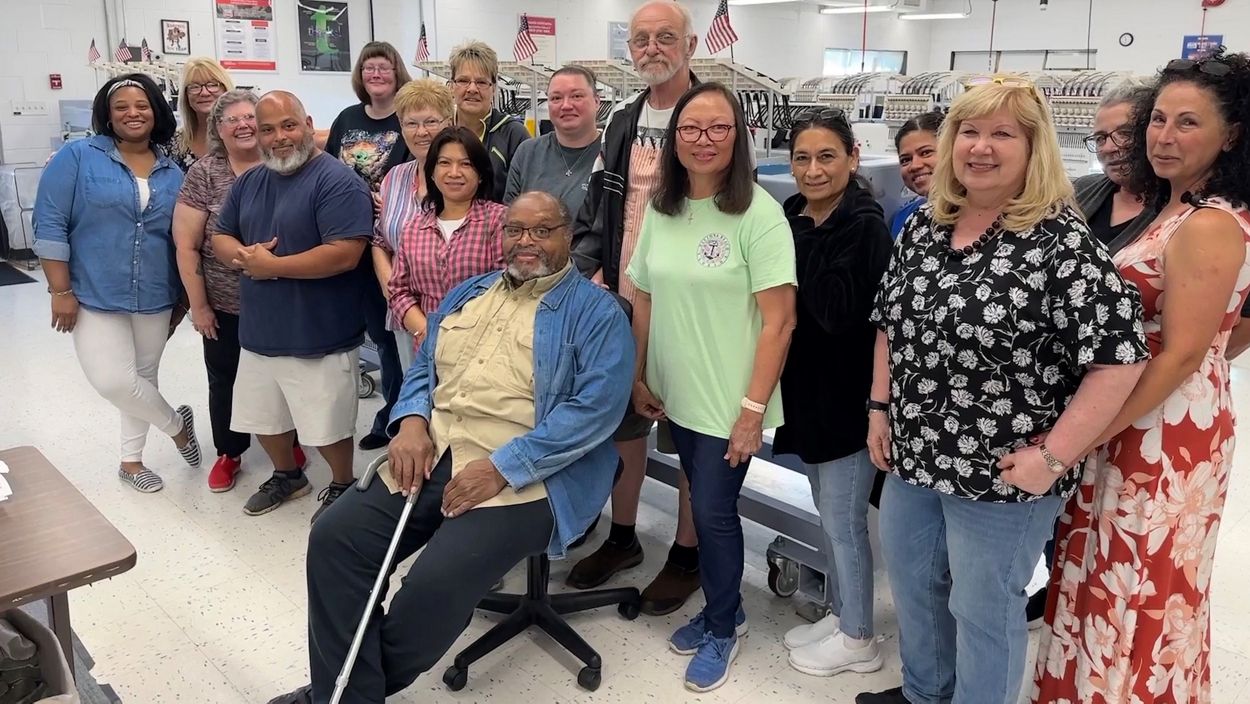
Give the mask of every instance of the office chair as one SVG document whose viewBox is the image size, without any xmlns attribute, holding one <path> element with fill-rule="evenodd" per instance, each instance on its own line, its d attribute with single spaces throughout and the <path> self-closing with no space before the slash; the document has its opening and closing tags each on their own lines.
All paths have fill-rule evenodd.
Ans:
<svg viewBox="0 0 1250 704">
<path fill-rule="evenodd" d="M 598 653 L 567 624 L 562 615 L 613 605 L 624 618 L 634 621 L 640 613 L 641 597 L 638 588 L 619 588 L 557 594 L 549 593 L 550 562 L 545 552 L 527 558 L 527 591 L 523 594 L 489 594 L 478 603 L 478 609 L 508 616 L 458 654 L 443 675 L 443 681 L 450 690 L 459 691 L 466 686 L 470 665 L 502 646 L 532 626 L 536 626 L 585 664 L 577 674 L 578 685 L 590 691 L 596 691 L 601 683 L 602 662 Z M 612 293 L 628 317 L 632 317 L 632 308 L 626 299 Z M 618 461 L 616 477 L 620 476 L 624 465 Z"/>
</svg>

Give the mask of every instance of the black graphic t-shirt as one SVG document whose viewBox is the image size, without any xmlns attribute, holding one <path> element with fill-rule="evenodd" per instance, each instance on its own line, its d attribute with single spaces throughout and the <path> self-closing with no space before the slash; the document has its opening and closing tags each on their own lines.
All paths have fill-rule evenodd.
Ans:
<svg viewBox="0 0 1250 704">
<path fill-rule="evenodd" d="M 1049 431 L 1070 402 L 1089 366 L 1131 364 L 1148 359 L 1139 291 L 1123 279 L 1104 248 L 1094 240 L 1082 219 L 1070 207 L 1026 232 L 1002 232 L 977 253 L 961 258 L 950 253 L 950 229 L 932 222 L 932 206 L 926 203 L 909 219 L 894 248 L 870 317 L 888 338 L 893 469 L 906 482 L 963 498 L 995 502 L 1025 502 L 1038 498 L 1000 480 L 999 458 L 1029 443 L 1032 436 Z M 1082 460 L 1054 484 L 1049 494 L 1067 497 L 1075 491 L 1085 465 Z"/>
<path fill-rule="evenodd" d="M 382 119 L 375 119 L 367 115 L 364 104 L 357 104 L 343 110 L 332 124 L 326 146 L 326 152 L 340 159 L 362 177 L 372 190 L 377 190 L 383 178 L 392 167 L 409 160 L 411 155 L 402 137 L 400 123 L 396 113 Z"/>
</svg>

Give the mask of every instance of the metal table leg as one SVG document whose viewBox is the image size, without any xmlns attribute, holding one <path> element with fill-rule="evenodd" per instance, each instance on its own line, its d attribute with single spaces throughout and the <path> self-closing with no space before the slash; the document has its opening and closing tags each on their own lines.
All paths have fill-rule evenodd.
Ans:
<svg viewBox="0 0 1250 704">
<path fill-rule="evenodd" d="M 68 598 L 66 591 L 46 598 L 49 617 L 49 624 L 61 645 L 70 673 L 74 673 L 74 656 Z"/>
</svg>

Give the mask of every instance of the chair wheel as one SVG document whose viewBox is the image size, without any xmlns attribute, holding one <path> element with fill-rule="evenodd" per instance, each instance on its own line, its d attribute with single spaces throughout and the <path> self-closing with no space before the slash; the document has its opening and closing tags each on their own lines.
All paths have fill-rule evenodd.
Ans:
<svg viewBox="0 0 1250 704">
<path fill-rule="evenodd" d="M 443 681 L 450 691 L 460 691 L 466 686 L 468 673 L 467 668 L 462 669 L 453 665 L 448 667 L 443 676 Z"/>
<path fill-rule="evenodd" d="M 372 377 L 361 371 L 358 381 L 358 388 L 357 390 L 358 398 L 367 398 L 373 395 L 376 390 L 376 382 Z"/>
<path fill-rule="evenodd" d="M 601 681 L 601 670 L 587 666 L 582 668 L 579 672 L 577 678 L 579 686 L 589 691 L 595 691 L 600 687 Z"/>
<path fill-rule="evenodd" d="M 624 618 L 631 621 L 637 619 L 640 614 L 640 604 L 638 600 L 632 600 L 623 602 L 618 605 L 618 613 Z"/>
</svg>

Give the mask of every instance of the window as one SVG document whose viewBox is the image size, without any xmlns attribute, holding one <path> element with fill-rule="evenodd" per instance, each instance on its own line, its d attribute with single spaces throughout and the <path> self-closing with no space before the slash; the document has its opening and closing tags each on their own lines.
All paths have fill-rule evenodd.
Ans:
<svg viewBox="0 0 1250 704">
<path fill-rule="evenodd" d="M 1080 70 L 1096 68 L 1097 51 L 1073 50 L 1012 50 L 991 52 L 979 51 L 969 51 L 951 52 L 951 70 L 981 73 L 1038 71 L 1047 70 Z"/>
<path fill-rule="evenodd" d="M 864 52 L 860 50 L 829 48 L 824 51 L 823 76 L 841 76 L 852 75 L 864 72 L 885 72 L 906 73 L 907 51 L 871 50 Z"/>
</svg>

